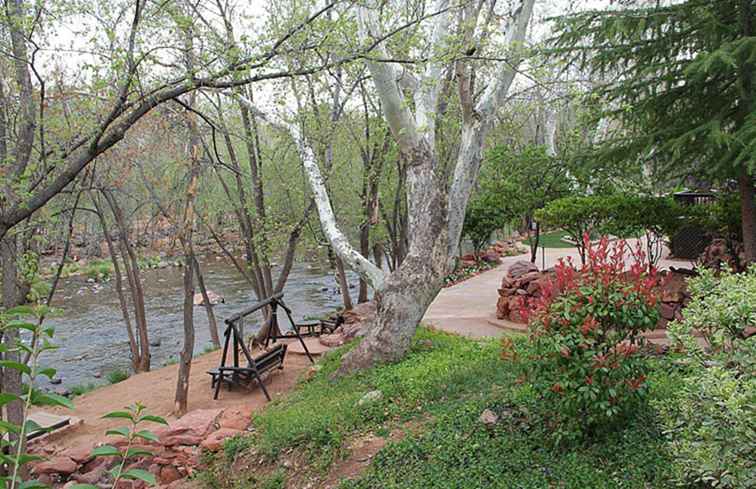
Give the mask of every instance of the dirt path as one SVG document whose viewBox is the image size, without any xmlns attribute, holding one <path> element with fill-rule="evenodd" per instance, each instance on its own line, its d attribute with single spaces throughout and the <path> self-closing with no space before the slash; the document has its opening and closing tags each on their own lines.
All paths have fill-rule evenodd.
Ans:
<svg viewBox="0 0 756 489">
<path fill-rule="evenodd" d="M 138 401 L 148 407 L 150 413 L 166 417 L 170 422 L 172 415 L 178 365 L 172 365 L 133 376 L 117 384 L 105 386 L 74 399 L 75 409 L 44 409 L 43 411 L 73 416 L 82 420 L 81 424 L 66 431 L 51 441 L 55 445 L 69 447 L 103 439 L 105 430 L 123 424 L 123 420 L 102 419 L 102 415 L 110 411 L 119 410 Z M 254 412 L 266 405 L 267 401 L 261 389 L 245 390 L 237 388 L 229 392 L 224 386 L 218 400 L 213 400 L 213 393 L 210 387 L 210 376 L 205 372 L 219 364 L 221 352 L 217 351 L 195 358 L 192 365 L 188 406 L 189 410 L 213 408 L 231 408 L 246 412 Z M 293 388 L 301 374 L 311 365 L 306 356 L 289 353 L 285 359 L 285 369 L 274 371 L 264 382 L 272 397 L 277 397 Z"/>
</svg>

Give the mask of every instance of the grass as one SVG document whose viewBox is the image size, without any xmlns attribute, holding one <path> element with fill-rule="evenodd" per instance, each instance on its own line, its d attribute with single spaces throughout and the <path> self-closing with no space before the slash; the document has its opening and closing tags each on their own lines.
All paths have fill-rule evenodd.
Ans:
<svg viewBox="0 0 756 489">
<path fill-rule="evenodd" d="M 536 401 L 528 388 L 518 385 L 512 371 L 499 355 L 499 345 L 494 341 L 479 342 L 420 328 L 407 357 L 402 362 L 373 369 L 335 381 L 329 379 L 348 346 L 327 355 L 320 371 L 285 397 L 273 402 L 253 419 L 254 433 L 248 437 L 231 439 L 201 477 L 208 487 L 270 487 L 267 483 L 299 487 L 324 478 L 331 466 L 346 455 L 349 440 L 368 432 L 381 437 L 410 421 L 421 426 L 401 440 L 389 442 L 374 458 L 368 470 L 358 480 L 342 482 L 341 489 L 404 488 L 448 488 L 469 489 L 488 488 L 669 488 L 671 461 L 653 409 L 645 408 L 634 420 L 603 439 L 569 450 L 553 448 L 546 441 L 549 435 L 535 412 Z M 674 387 L 674 369 L 665 364 L 654 369 L 651 397 L 666 398 Z M 477 419 L 485 408 L 501 413 L 503 421 L 489 430 Z M 245 456 L 259 469 L 247 472 L 230 469 L 233 461 Z M 296 456 L 307 464 L 288 471 L 282 469 L 282 459 Z M 359 400 L 372 389 L 384 393 L 380 400 L 360 406 Z"/>
<path fill-rule="evenodd" d="M 561 230 L 547 232 L 541 234 L 539 240 L 539 247 L 552 248 L 572 248 L 575 246 L 562 240 L 562 239 L 567 234 Z M 523 241 L 523 244 L 530 245 L 530 238 Z"/>
<path fill-rule="evenodd" d="M 111 384 L 116 384 L 121 382 L 129 378 L 130 374 L 126 370 L 120 369 L 116 369 L 107 373 L 106 376 L 107 381 Z"/>
<path fill-rule="evenodd" d="M 100 386 L 94 383 L 84 383 L 80 384 L 74 386 L 70 388 L 71 396 L 76 397 L 83 395 L 96 389 Z"/>
</svg>

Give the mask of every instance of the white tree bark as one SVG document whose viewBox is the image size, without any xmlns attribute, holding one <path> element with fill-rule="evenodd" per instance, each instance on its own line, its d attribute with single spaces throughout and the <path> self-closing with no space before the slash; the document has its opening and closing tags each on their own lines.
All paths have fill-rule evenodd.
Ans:
<svg viewBox="0 0 756 489">
<path fill-rule="evenodd" d="M 365 279 L 374 290 L 380 290 L 383 285 L 385 276 L 383 271 L 358 252 L 349 242 L 347 238 L 338 227 L 326 186 L 314 152 L 296 123 L 272 121 L 247 98 L 238 94 L 234 94 L 238 99 L 253 112 L 271 124 L 289 133 L 295 142 L 313 194 L 324 234 L 341 260 Z"/>
<path fill-rule="evenodd" d="M 496 112 L 503 103 L 517 72 L 517 68 L 522 58 L 522 48 L 535 0 L 521 0 L 518 7 L 507 21 L 501 22 L 505 38 L 505 44 L 510 50 L 510 58 L 499 74 L 486 88 L 481 98 L 475 107 L 475 114 L 471 121 L 463 127 L 461 145 L 449 193 L 449 257 L 456 256 L 468 201 L 479 172 L 485 137 L 493 123 Z"/>
</svg>

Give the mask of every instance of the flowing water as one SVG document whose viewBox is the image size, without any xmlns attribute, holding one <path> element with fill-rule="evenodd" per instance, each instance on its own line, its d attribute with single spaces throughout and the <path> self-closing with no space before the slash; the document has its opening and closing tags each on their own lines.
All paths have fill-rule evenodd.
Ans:
<svg viewBox="0 0 756 489">
<path fill-rule="evenodd" d="M 49 318 L 45 324 L 55 327 L 54 343 L 60 348 L 44 353 L 42 363 L 56 368 L 63 385 L 68 387 L 85 383 L 104 383 L 107 373 L 116 369 L 130 370 L 130 362 L 127 335 L 117 295 L 111 282 L 103 284 L 88 283 L 83 278 L 75 277 L 61 282 L 53 305 L 64 310 L 60 316 Z M 160 344 L 151 347 L 152 367 L 157 368 L 178 357 L 183 343 L 183 269 L 174 267 L 142 271 L 148 327 L 151 342 Z M 294 265 L 284 291 L 286 304 L 292 309 L 294 320 L 326 314 L 340 307 L 342 303 L 333 273 L 304 263 Z M 256 300 L 251 288 L 234 267 L 223 260 L 209 258 L 201 265 L 207 288 L 224 297 L 226 302 L 213 306 L 222 338 L 225 318 L 251 304 Z M 196 335 L 195 352 L 200 353 L 211 344 L 207 317 L 204 306 L 195 306 L 194 317 Z M 246 332 L 252 332 L 260 326 L 250 324 L 244 327 Z M 285 314 L 278 313 L 283 328 L 287 328 Z M 356 275 L 349 275 L 350 284 L 357 284 Z M 351 289 L 352 296 L 356 296 L 356 289 Z"/>
</svg>

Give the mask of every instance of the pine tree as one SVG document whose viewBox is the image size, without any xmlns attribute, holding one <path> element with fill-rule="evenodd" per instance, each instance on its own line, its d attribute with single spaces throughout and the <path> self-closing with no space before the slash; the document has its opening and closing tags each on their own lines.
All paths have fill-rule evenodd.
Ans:
<svg viewBox="0 0 756 489">
<path fill-rule="evenodd" d="M 638 162 L 652 164 L 668 176 L 696 175 L 719 181 L 737 180 L 740 194 L 745 253 L 747 261 L 756 261 L 756 208 L 754 204 L 754 156 L 756 152 L 756 119 L 753 78 L 756 61 L 756 38 L 753 34 L 754 1 L 750 0 L 689 0 L 671 5 L 646 7 L 647 3 L 635 0 L 628 8 L 589 11 L 557 19 L 558 34 L 554 39 L 553 53 L 591 72 L 594 77 L 603 80 L 594 89 L 592 95 L 600 98 L 606 107 L 599 116 L 610 122 L 608 132 L 595 149 L 595 158 L 603 164 Z"/>
</svg>

